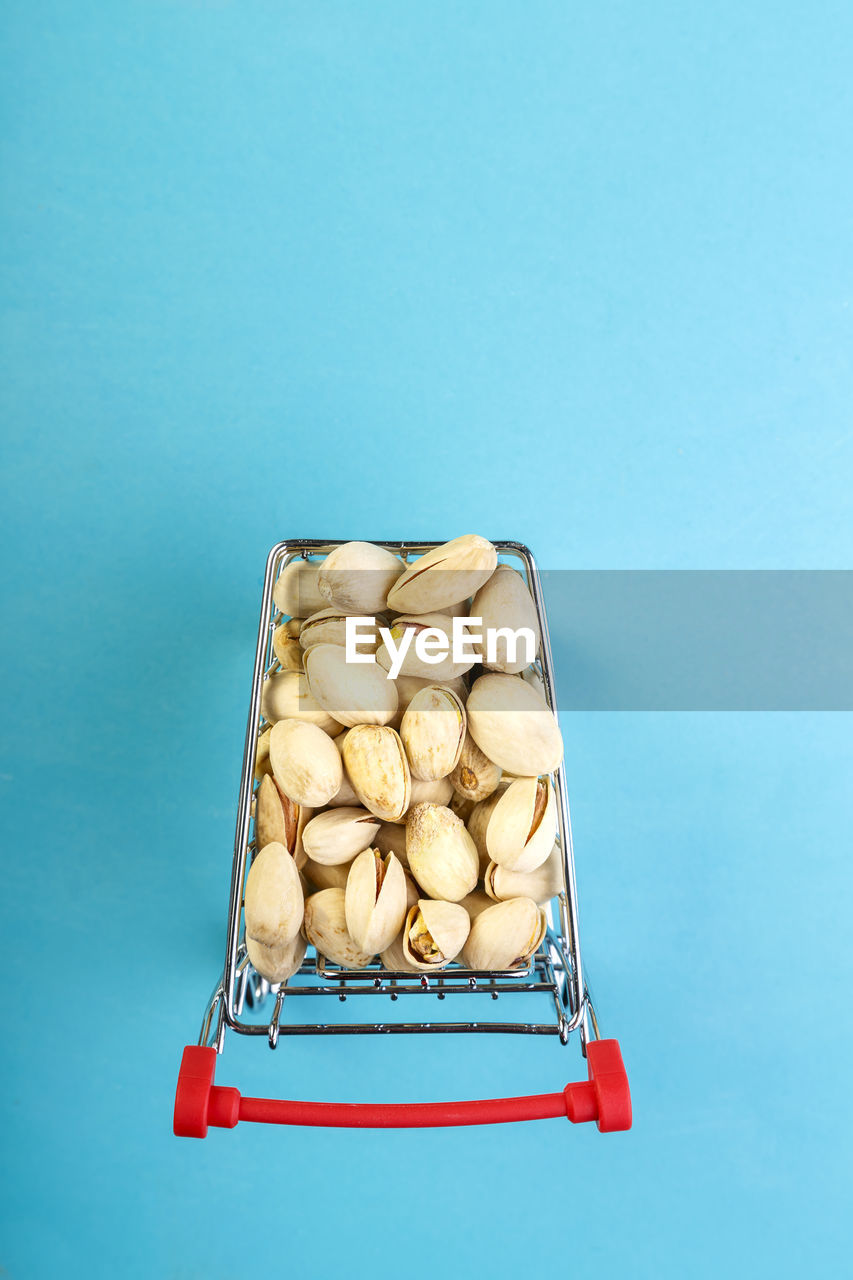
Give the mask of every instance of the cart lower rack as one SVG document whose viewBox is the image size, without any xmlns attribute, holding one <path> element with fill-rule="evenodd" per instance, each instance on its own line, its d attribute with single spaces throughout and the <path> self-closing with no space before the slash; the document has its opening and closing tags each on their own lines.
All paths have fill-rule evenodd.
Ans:
<svg viewBox="0 0 853 1280">
<path fill-rule="evenodd" d="M 584 978 L 579 937 L 577 897 L 568 800 L 563 764 L 556 773 L 559 843 L 562 853 L 563 887 L 548 909 L 550 923 L 543 942 L 526 967 L 501 973 L 473 971 L 454 963 L 437 976 L 385 970 L 378 961 L 364 969 L 347 970 L 311 953 L 294 976 L 274 988 L 251 967 L 244 939 L 243 902 L 245 879 L 255 851 L 252 814 L 257 739 L 267 726 L 260 713 L 263 682 L 280 668 L 272 649 L 272 634 L 281 617 L 272 601 L 273 586 L 280 571 L 296 557 L 319 560 L 341 543 L 333 541 L 287 540 L 274 545 L 267 560 L 238 806 L 224 968 L 206 1008 L 198 1043 L 185 1047 L 179 1075 L 173 1129 L 178 1136 L 205 1137 L 209 1126 L 232 1128 L 241 1120 L 276 1124 L 363 1127 L 414 1127 L 480 1124 L 567 1116 L 574 1123 L 595 1121 L 602 1132 L 631 1128 L 631 1093 L 617 1040 L 600 1039 L 597 1019 Z M 340 1104 L 241 1097 L 237 1089 L 214 1084 L 216 1056 L 222 1052 L 227 1028 L 244 1035 L 265 1036 L 274 1050 L 282 1036 L 423 1033 L 508 1033 L 558 1036 L 565 1045 L 576 1030 L 588 1068 L 588 1080 L 567 1085 L 561 1092 L 516 1098 L 410 1104 Z M 501 560 L 520 569 L 532 593 L 541 631 L 540 657 L 536 665 L 547 701 L 556 714 L 550 642 L 538 570 L 530 550 L 519 542 L 495 541 Z M 343 1007 L 352 997 L 352 1006 L 398 1010 L 398 1000 L 431 1004 L 431 1017 L 408 1020 L 380 1018 L 350 1022 Z M 321 1000 L 339 1015 L 322 1021 L 290 1020 L 290 1009 L 303 1007 L 305 997 L 313 1011 Z M 440 543 L 379 543 L 407 561 Z M 508 998 L 526 1015 L 515 1021 L 494 1021 L 487 1012 Z M 431 1003 L 447 1001 L 440 1010 L 463 1006 L 478 1017 L 459 1022 L 435 1017 Z M 528 1011 L 532 1000 L 540 1006 L 540 1016 L 534 1020 Z"/>
</svg>

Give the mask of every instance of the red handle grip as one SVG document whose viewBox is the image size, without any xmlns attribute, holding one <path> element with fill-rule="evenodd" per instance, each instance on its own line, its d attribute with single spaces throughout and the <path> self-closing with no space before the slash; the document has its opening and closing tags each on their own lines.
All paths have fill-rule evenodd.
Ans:
<svg viewBox="0 0 853 1280">
<path fill-rule="evenodd" d="M 216 1049 L 195 1045 L 185 1047 L 179 1075 L 174 1114 L 174 1133 L 179 1136 L 204 1138 L 210 1125 L 233 1128 L 240 1120 L 264 1123 L 357 1128 L 431 1127 L 496 1123 L 567 1116 L 574 1123 L 595 1121 L 602 1132 L 630 1129 L 632 1114 L 629 1085 L 617 1040 L 597 1040 L 587 1044 L 589 1081 L 568 1084 L 562 1092 L 515 1098 L 455 1102 L 404 1104 L 341 1104 L 242 1097 L 237 1089 L 214 1085 Z"/>
</svg>

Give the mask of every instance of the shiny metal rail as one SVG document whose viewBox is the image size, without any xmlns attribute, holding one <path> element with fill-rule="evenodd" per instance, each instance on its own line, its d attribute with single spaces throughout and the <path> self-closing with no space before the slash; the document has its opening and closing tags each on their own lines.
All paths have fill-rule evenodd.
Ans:
<svg viewBox="0 0 853 1280">
<path fill-rule="evenodd" d="M 386 971 L 376 962 L 364 970 L 343 970 L 320 957 L 307 960 L 287 983 L 273 988 L 250 968 L 241 936 L 244 886 L 254 842 L 250 837 L 256 746 L 261 727 L 260 706 L 263 681 L 279 666 L 272 653 L 272 635 L 278 616 L 271 597 L 278 573 L 293 559 L 327 555 L 340 541 L 284 540 L 271 549 L 266 564 L 238 803 L 223 977 L 210 997 L 198 1041 L 222 1051 L 226 1027 L 246 1036 L 266 1035 L 273 1049 L 281 1035 L 462 1032 L 557 1035 L 564 1044 L 578 1028 L 584 1054 L 589 1037 L 599 1038 L 598 1026 L 585 983 L 580 944 L 577 895 L 569 805 L 563 764 L 556 772 L 559 841 L 563 855 L 564 888 L 555 900 L 557 923 L 553 922 L 540 949 L 527 968 L 500 974 L 471 971 L 454 964 L 436 976 Z M 356 995 L 371 995 L 396 1001 L 401 997 L 488 995 L 494 1000 L 519 996 L 551 996 L 554 1013 L 550 1022 L 431 1021 L 315 1022 L 298 1024 L 282 1021 L 283 1004 L 294 996 L 336 997 L 340 1002 Z M 520 561 L 536 607 L 541 633 L 539 667 L 548 703 L 557 716 L 550 637 L 538 569 L 530 550 L 519 542 L 495 540 L 494 544 L 502 559 Z M 419 556 L 440 543 L 381 542 L 382 546 L 406 559 Z M 246 1005 L 256 1011 L 274 994 L 273 1015 L 260 1019 L 245 1016 Z"/>
</svg>

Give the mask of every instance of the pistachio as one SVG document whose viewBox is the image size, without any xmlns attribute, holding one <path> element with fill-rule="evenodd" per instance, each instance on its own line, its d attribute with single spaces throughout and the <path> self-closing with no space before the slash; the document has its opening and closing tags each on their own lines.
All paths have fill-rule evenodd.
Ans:
<svg viewBox="0 0 853 1280">
<path fill-rule="evenodd" d="M 257 849 L 274 842 L 283 844 L 295 859 L 299 869 L 304 863 L 305 855 L 302 843 L 302 836 L 306 823 L 311 817 L 312 811 L 305 806 L 297 804 L 281 792 L 271 776 L 265 776 L 261 781 L 256 797 L 255 820 L 255 839 Z"/>
<path fill-rule="evenodd" d="M 404 824 L 383 822 L 380 826 L 372 842 L 374 847 L 384 854 L 392 852 L 397 856 L 404 868 L 408 868 L 408 863 L 406 851 L 406 832 Z"/>
<path fill-rule="evenodd" d="M 478 678 L 472 687 L 466 706 L 470 735 L 488 758 L 505 771 L 520 776 L 532 776 L 551 772 L 559 766 L 563 753 L 562 738 L 553 713 L 543 699 L 528 683 L 514 675 L 488 673 Z"/>
<path fill-rule="evenodd" d="M 533 871 L 523 872 L 508 869 L 493 862 L 489 863 L 484 878 L 485 893 L 496 902 L 516 897 L 527 897 L 542 905 L 564 890 L 564 878 L 562 852 L 559 845 L 555 844 L 546 861 Z"/>
<path fill-rule="evenodd" d="M 434 612 L 420 615 L 403 615 L 395 619 L 390 629 L 391 637 L 396 648 L 407 645 L 399 665 L 399 675 L 419 677 L 433 683 L 445 683 L 461 676 L 472 668 L 477 660 L 476 656 L 454 663 L 452 651 L 452 618 L 448 615 Z M 437 660 L 426 662 L 418 655 L 416 647 L 419 634 L 427 631 L 436 632 L 429 639 L 430 651 Z M 384 640 L 376 652 L 376 661 L 389 673 L 395 660 Z M 447 653 L 439 658 L 440 649 L 431 647 L 442 640 Z M 406 632 L 411 632 L 410 639 L 403 639 Z M 469 646 L 473 656 L 475 652 L 472 642 Z"/>
<path fill-rule="evenodd" d="M 481 865 L 481 875 L 490 860 L 486 839 L 486 831 L 492 814 L 499 800 L 506 790 L 509 784 L 502 781 L 494 792 L 485 800 L 478 803 L 471 812 L 466 825 L 478 851 Z"/>
<path fill-rule="evenodd" d="M 414 967 L 405 956 L 403 948 L 404 933 L 402 930 L 389 946 L 382 951 L 380 958 L 383 969 L 392 972 L 404 972 L 414 971 Z"/>
<path fill-rule="evenodd" d="M 490 897 L 482 890 L 478 888 L 460 900 L 459 905 L 464 907 L 472 921 L 485 910 L 489 908 L 493 905 L 494 900 Z"/>
<path fill-rule="evenodd" d="M 274 723 L 284 719 L 298 719 L 317 725 L 327 734 L 334 735 L 340 731 L 341 726 L 316 700 L 310 690 L 305 673 L 295 671 L 285 671 L 271 674 L 264 682 L 261 697 L 261 713 L 268 722 Z"/>
<path fill-rule="evenodd" d="M 433 781 L 446 777 L 453 769 L 459 756 L 466 731 L 466 715 L 464 705 L 454 693 L 439 686 L 429 686 L 415 695 L 402 719 L 400 735 L 405 747 L 413 779 Z"/>
<path fill-rule="evenodd" d="M 482 659 L 487 668 L 506 673 L 521 673 L 529 664 L 526 647 L 522 642 L 511 651 L 508 647 L 508 637 L 500 631 L 516 632 L 523 627 L 532 631 L 535 642 L 534 658 L 539 647 L 540 631 L 536 608 L 528 587 L 519 573 L 507 565 L 498 565 L 491 577 L 477 592 L 473 600 L 470 616 L 482 618 L 482 634 L 487 637 L 490 632 L 495 636 L 494 656 L 490 657 L 484 641 Z"/>
<path fill-rule="evenodd" d="M 544 863 L 553 847 L 557 830 L 557 809 L 554 790 L 549 778 L 516 778 L 504 791 L 490 815 L 485 830 L 486 849 L 491 859 L 502 867 L 521 872 L 531 872 Z"/>
<path fill-rule="evenodd" d="M 446 805 L 452 797 L 452 785 L 448 777 L 435 780 L 426 780 L 412 779 L 411 788 L 410 805 L 429 802 L 440 805 Z"/>
<path fill-rule="evenodd" d="M 271 726 L 258 736 L 255 760 L 254 777 L 258 782 L 263 776 L 271 776 L 271 766 L 269 762 L 269 744 L 271 733 Z"/>
<path fill-rule="evenodd" d="M 483 801 L 494 792 L 501 778 L 501 768 L 492 762 L 477 745 L 469 732 L 467 732 L 456 764 L 449 777 L 455 790 L 463 797 L 475 802 Z"/>
<path fill-rule="evenodd" d="M 347 930 L 345 906 L 346 897 L 344 888 L 328 888 L 311 895 L 305 903 L 303 928 L 306 938 L 315 948 L 317 953 L 346 969 L 360 969 L 366 967 L 373 957 L 360 949 Z"/>
<path fill-rule="evenodd" d="M 336 644 L 323 644 L 312 647 L 304 654 L 305 670 L 310 691 L 320 706 L 339 723 L 349 727 L 368 724 L 385 725 L 392 719 L 397 709 L 397 696 L 394 682 L 389 680 L 384 670 L 374 661 L 366 663 L 347 663 L 345 649 Z"/>
<path fill-rule="evenodd" d="M 277 627 L 273 634 L 273 652 L 282 669 L 288 671 L 302 671 L 302 649 L 298 640 L 289 634 L 285 624 Z"/>
<path fill-rule="evenodd" d="M 497 903 L 479 913 L 472 922 L 470 933 L 463 951 L 463 958 L 467 967 L 474 970 L 503 971 L 526 966 L 543 939 L 547 926 L 547 919 L 543 910 L 530 898 L 516 897 L 506 901 Z"/>
<path fill-rule="evenodd" d="M 317 562 L 311 562 L 298 556 L 290 561 L 280 573 L 273 588 L 272 597 L 277 608 L 290 618 L 306 618 L 324 607 L 328 602 L 319 594 L 318 577 L 322 564 Z"/>
<path fill-rule="evenodd" d="M 401 928 L 405 918 L 407 891 L 403 868 L 393 853 L 384 858 L 376 849 L 366 849 L 356 857 L 350 868 L 345 893 L 345 915 L 348 931 L 358 947 L 366 953 L 375 954 L 391 944 Z"/>
<path fill-rule="evenodd" d="M 282 792 L 297 804 L 318 808 L 325 805 L 340 788 L 342 781 L 341 757 L 331 738 L 315 725 L 302 720 L 286 719 L 278 722 L 274 725 L 270 741 L 270 760 L 275 781 Z"/>
<path fill-rule="evenodd" d="M 280 946 L 267 946 L 251 937 L 246 936 L 246 944 L 250 963 L 259 974 L 272 984 L 278 984 L 285 982 L 299 970 L 303 961 L 307 944 L 301 934 L 297 933 L 295 937 Z"/>
<path fill-rule="evenodd" d="M 314 890 L 322 890 L 330 888 L 336 888 L 345 889 L 350 866 L 349 864 L 328 865 L 314 862 L 309 858 L 307 858 L 302 869 L 304 875 Z"/>
<path fill-rule="evenodd" d="M 299 636 L 299 644 L 304 651 L 320 644 L 334 644 L 344 647 L 346 643 L 346 630 L 347 618 L 353 616 L 333 607 L 319 611 L 304 621 Z M 365 654 L 375 653 L 379 640 L 379 625 L 385 625 L 385 618 L 370 617 L 373 624 L 372 632 L 368 629 L 367 621 L 361 619 L 359 625 L 359 635 L 358 652 Z"/>
<path fill-rule="evenodd" d="M 416 970 L 427 971 L 444 968 L 459 954 L 467 939 L 471 925 L 468 914 L 460 904 L 440 900 L 421 899 L 407 912 L 402 941 L 404 959 Z"/>
<path fill-rule="evenodd" d="M 475 806 L 475 801 L 469 799 L 459 793 L 454 791 L 448 803 L 448 807 L 467 825 L 468 821 Z"/>
<path fill-rule="evenodd" d="M 280 947 L 295 937 L 302 923 L 304 902 L 301 882 L 295 862 L 283 844 L 275 842 L 263 847 L 252 862 L 245 884 L 244 904 L 246 935 L 267 947 Z"/>
<path fill-rule="evenodd" d="M 398 821 L 409 807 L 411 788 L 410 772 L 403 744 L 397 733 L 388 726 L 372 725 L 357 725 L 347 733 L 343 746 L 343 758 L 351 783 L 362 805 L 383 821 Z"/>
<path fill-rule="evenodd" d="M 497 552 L 489 541 L 476 535 L 463 535 L 429 551 L 410 564 L 388 593 L 387 602 L 389 610 L 396 612 L 429 613 L 463 601 L 487 581 L 497 565 Z"/>
<path fill-rule="evenodd" d="M 290 618 L 282 624 L 287 636 L 298 639 L 301 633 L 302 626 L 304 625 L 303 619 L 299 618 Z"/>
<path fill-rule="evenodd" d="M 380 827 L 378 820 L 364 809 L 345 806 L 328 810 L 313 817 L 303 831 L 303 844 L 307 855 L 313 862 L 334 865 L 351 862 L 354 857 L 370 847 Z"/>
<path fill-rule="evenodd" d="M 371 542 L 354 541 L 338 546 L 326 557 L 318 577 L 319 591 L 326 601 L 337 607 L 356 614 L 369 615 L 384 609 L 388 592 L 404 572 L 405 567 L 400 559 L 391 552 Z"/>
<path fill-rule="evenodd" d="M 473 890 L 478 880 L 478 859 L 476 846 L 461 820 L 445 806 L 429 803 L 419 803 L 411 808 L 406 824 L 407 850 L 410 870 L 417 882 L 429 897 L 457 902 Z"/>
<path fill-rule="evenodd" d="M 462 676 L 443 681 L 399 674 L 395 681 L 398 700 L 398 707 L 396 715 L 390 723 L 395 729 L 399 730 L 402 718 L 415 695 L 423 689 L 439 687 L 451 690 L 464 705 L 467 698 L 468 691 Z"/>
</svg>

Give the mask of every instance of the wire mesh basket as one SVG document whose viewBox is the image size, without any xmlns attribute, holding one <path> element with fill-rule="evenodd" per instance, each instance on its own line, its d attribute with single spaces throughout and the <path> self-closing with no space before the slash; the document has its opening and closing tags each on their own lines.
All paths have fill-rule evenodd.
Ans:
<svg viewBox="0 0 853 1280">
<path fill-rule="evenodd" d="M 617 1040 L 601 1039 L 582 964 L 570 815 L 563 764 L 554 773 L 563 885 L 546 910 L 550 921 L 542 943 L 526 965 L 501 972 L 468 969 L 459 961 L 434 975 L 384 969 L 379 959 L 362 969 L 346 969 L 309 949 L 300 968 L 287 982 L 272 986 L 252 968 L 246 949 L 243 913 L 245 881 L 255 850 L 253 810 L 257 740 L 267 726 L 260 711 L 263 683 L 280 668 L 271 639 L 281 617 L 272 599 L 277 576 L 296 557 L 319 561 L 341 542 L 293 539 L 276 543 L 267 557 L 239 795 L 223 972 L 206 1007 L 197 1044 L 185 1047 L 179 1076 L 174 1119 L 176 1135 L 204 1137 L 209 1126 L 232 1127 L 239 1121 L 369 1127 L 400 1127 L 482 1123 L 563 1116 L 575 1122 L 595 1120 L 602 1131 L 631 1128 L 630 1091 Z M 214 1084 L 215 1063 L 229 1029 L 238 1034 L 265 1038 L 272 1049 L 286 1036 L 421 1033 L 464 1033 L 554 1035 L 565 1045 L 576 1031 L 588 1066 L 588 1080 L 568 1085 L 562 1092 L 518 1098 L 412 1104 L 341 1104 L 242 1097 L 236 1089 Z M 556 715 L 551 647 L 539 573 L 530 549 L 517 541 L 494 541 L 500 560 L 518 570 L 528 584 L 538 617 L 542 640 L 536 667 L 548 703 Z M 436 542 L 379 542 L 406 562 L 441 544 Z M 310 1010 L 314 1018 L 302 1018 L 302 1008 Z"/>
</svg>

